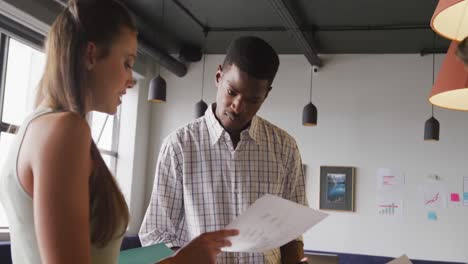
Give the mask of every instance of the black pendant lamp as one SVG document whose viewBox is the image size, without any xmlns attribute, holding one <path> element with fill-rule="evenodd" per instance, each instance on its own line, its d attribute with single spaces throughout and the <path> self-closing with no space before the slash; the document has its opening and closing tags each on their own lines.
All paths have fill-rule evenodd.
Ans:
<svg viewBox="0 0 468 264">
<path fill-rule="evenodd" d="M 424 140 L 427 141 L 439 141 L 439 139 L 440 125 L 438 120 L 434 118 L 434 105 L 431 104 L 432 112 L 432 116 L 425 123 L 424 136 Z M 432 78 L 432 82 L 434 86 L 435 64 L 435 55 L 433 52 Z M 435 47 L 435 42 L 434 45 Z"/>
<path fill-rule="evenodd" d="M 205 39 L 203 57 L 202 74 L 201 93 L 201 99 L 195 106 L 195 118 L 199 118 L 203 116 L 204 116 L 205 113 L 208 107 L 208 106 L 203 100 L 204 79 L 205 71 L 205 61 L 206 57 L 205 52 L 206 45 L 207 31 L 205 31 Z"/>
<path fill-rule="evenodd" d="M 317 112 L 317 108 L 313 105 L 311 101 L 312 95 L 312 80 L 313 72 L 317 70 L 313 66 L 311 69 L 311 74 L 310 93 L 310 102 L 304 107 L 302 117 L 302 124 L 305 126 L 316 126 L 317 124 L 317 117 L 318 113 Z"/>
<path fill-rule="evenodd" d="M 433 114 L 425 123 L 424 136 L 424 140 L 427 141 L 439 141 L 439 139 L 440 125 L 438 120 L 434 118 Z M 433 111 L 433 104 L 432 106 L 432 113 Z"/>
<path fill-rule="evenodd" d="M 158 60 L 159 67 L 158 65 L 158 73 L 157 77 L 155 77 L 150 81 L 148 95 L 148 101 L 159 103 L 166 102 L 166 81 L 161 77 L 160 72 L 160 65 Z M 164 0 L 162 2 L 162 28 L 164 25 Z"/>
<path fill-rule="evenodd" d="M 166 82 L 158 73 L 158 76 L 152 79 L 150 82 L 148 94 L 148 101 L 159 103 L 166 102 Z"/>
</svg>

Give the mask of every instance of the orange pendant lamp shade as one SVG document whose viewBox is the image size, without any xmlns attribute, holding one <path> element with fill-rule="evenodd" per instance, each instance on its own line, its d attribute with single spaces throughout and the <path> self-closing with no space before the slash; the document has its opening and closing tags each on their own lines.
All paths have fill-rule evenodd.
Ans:
<svg viewBox="0 0 468 264">
<path fill-rule="evenodd" d="M 429 101 L 433 104 L 437 106 L 454 110 L 468 111 L 468 72 L 464 68 L 464 64 L 456 57 L 455 53 L 458 43 L 453 40 L 449 48 L 429 97 Z"/>
<path fill-rule="evenodd" d="M 460 41 L 468 35 L 468 0 L 439 0 L 438 4 L 431 20 L 431 26 L 434 31 L 440 35 L 448 39 Z"/>
</svg>

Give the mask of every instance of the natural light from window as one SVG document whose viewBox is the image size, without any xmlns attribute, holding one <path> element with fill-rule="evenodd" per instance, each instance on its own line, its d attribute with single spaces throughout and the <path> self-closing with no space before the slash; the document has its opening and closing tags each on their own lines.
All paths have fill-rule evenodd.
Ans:
<svg viewBox="0 0 468 264">
<path fill-rule="evenodd" d="M 20 125 L 25 117 L 33 110 L 33 104 L 35 96 L 36 87 L 39 81 L 43 71 L 45 63 L 45 55 L 41 52 L 11 38 L 10 39 L 8 49 L 8 57 L 6 69 L 5 91 L 2 115 L 2 121 L 8 123 L 16 125 Z M 14 135 L 1 132 L 0 139 L 0 166 L 3 167 L 8 151 L 9 147 L 13 141 Z M 0 227 L 6 227 L 8 224 L 2 207 L 0 210 Z"/>
</svg>

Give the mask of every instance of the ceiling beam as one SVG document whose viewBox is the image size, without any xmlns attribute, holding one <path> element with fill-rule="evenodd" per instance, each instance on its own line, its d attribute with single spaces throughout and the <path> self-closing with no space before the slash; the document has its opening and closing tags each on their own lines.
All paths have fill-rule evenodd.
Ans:
<svg viewBox="0 0 468 264">
<path fill-rule="evenodd" d="M 347 31 L 381 31 L 404 30 L 427 30 L 431 29 L 430 25 L 426 24 L 404 24 L 400 25 L 374 25 L 352 26 L 339 26 L 341 25 L 333 26 L 308 26 L 300 27 L 299 30 L 303 32 L 316 32 Z M 289 31 L 285 27 L 279 26 L 268 27 L 258 26 L 253 26 L 249 27 L 213 27 L 209 28 L 210 32 L 280 32 Z"/>
<path fill-rule="evenodd" d="M 156 61 L 162 66 L 179 77 L 185 76 L 187 72 L 187 68 L 186 65 L 180 62 L 161 49 L 159 48 L 150 41 L 139 37 L 138 42 L 138 49 L 141 53 L 151 57 L 152 59 Z M 129 10 L 133 17 L 136 21 L 137 25 L 142 26 L 140 27 L 150 28 L 148 24 L 142 19 L 130 10 Z M 63 7 L 66 8 L 67 4 L 66 4 L 65 0 L 53 0 L 58 3 Z"/>
<path fill-rule="evenodd" d="M 203 24 L 190 10 L 177 0 L 172 0 L 176 5 L 192 19 L 202 30 L 205 33 L 209 31 L 209 30 L 208 26 Z"/>
<path fill-rule="evenodd" d="M 138 42 L 138 51 L 145 55 L 150 56 L 153 60 L 157 61 L 160 65 L 167 69 L 179 77 L 185 76 L 187 72 L 187 68 L 185 65 L 163 51 L 157 48 L 152 46 L 145 41 L 139 38 Z"/>
<path fill-rule="evenodd" d="M 283 1 L 285 0 L 267 0 L 275 12 L 280 18 L 283 25 L 291 35 L 303 52 L 305 56 L 311 65 L 322 66 L 322 62 L 317 53 L 314 43 L 306 38 L 301 30 L 292 14 Z"/>
</svg>

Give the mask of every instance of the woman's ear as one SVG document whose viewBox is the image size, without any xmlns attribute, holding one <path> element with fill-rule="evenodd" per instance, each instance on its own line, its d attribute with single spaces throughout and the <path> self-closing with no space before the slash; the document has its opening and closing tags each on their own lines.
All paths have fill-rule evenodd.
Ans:
<svg viewBox="0 0 468 264">
<path fill-rule="evenodd" d="M 86 47 L 85 58 L 86 68 L 87 70 L 91 70 L 94 68 L 96 61 L 98 53 L 96 44 L 92 42 L 88 42 Z"/>
</svg>

